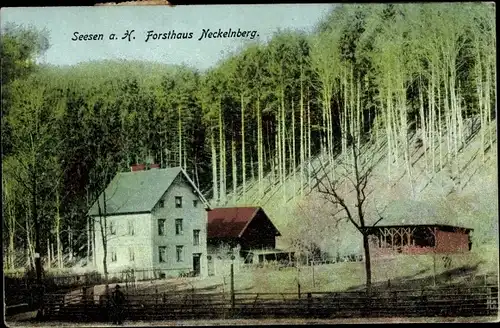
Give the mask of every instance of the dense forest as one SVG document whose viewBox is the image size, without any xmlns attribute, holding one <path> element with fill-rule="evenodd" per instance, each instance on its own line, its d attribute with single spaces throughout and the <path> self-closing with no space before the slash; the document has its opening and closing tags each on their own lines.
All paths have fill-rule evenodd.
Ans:
<svg viewBox="0 0 500 328">
<path fill-rule="evenodd" d="M 35 240 L 41 243 L 42 257 L 50 251 L 60 268 L 64 257 L 83 256 L 89 252 L 87 210 L 117 171 L 128 171 L 133 163 L 160 163 L 162 167 L 182 166 L 213 204 L 225 205 L 236 192 L 244 197 L 250 183 L 254 183 L 261 194 L 265 193 L 264 178 L 271 177 L 276 184 L 283 184 L 288 174 L 298 171 L 302 183 L 310 180 L 310 163 L 318 154 L 331 158 L 345 151 L 349 143 L 385 142 L 388 161 L 402 157 L 411 176 L 408 135 L 419 130 L 428 172 L 438 171 L 454 160 L 466 141 L 464 120 L 472 116 L 479 117 L 482 153 L 486 153 L 494 142 L 485 127 L 495 118 L 496 88 L 496 43 L 494 5 L 481 3 L 469 4 L 399 4 L 337 5 L 311 34 L 290 30 L 280 31 L 266 44 L 252 43 L 222 59 L 215 67 L 203 72 L 190 67 L 131 61 L 112 61 L 90 62 L 68 67 L 59 67 L 37 64 L 35 59 L 49 47 L 50 35 L 21 26 L 8 26 L 2 32 L 2 173 L 4 264 L 6 268 L 33 265 Z M 293 192 L 283 188 L 283 202 Z M 458 167 L 452 165 L 452 175 L 459 176 Z M 431 146 L 443 142 L 446 148 Z M 391 175 L 391 166 L 387 164 L 387 174 Z M 356 136 L 349 142 L 347 135 Z"/>
</svg>

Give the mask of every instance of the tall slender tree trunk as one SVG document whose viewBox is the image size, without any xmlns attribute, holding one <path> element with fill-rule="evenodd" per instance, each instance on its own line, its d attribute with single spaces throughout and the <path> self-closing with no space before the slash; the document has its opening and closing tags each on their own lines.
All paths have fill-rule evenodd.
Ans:
<svg viewBox="0 0 500 328">
<path fill-rule="evenodd" d="M 5 204 L 7 209 L 8 216 L 6 220 L 8 228 L 8 239 L 7 262 L 7 266 L 9 269 L 13 269 L 15 265 L 15 251 L 14 238 L 16 231 L 16 215 L 14 207 L 12 204 L 12 200 L 10 190 L 6 185 L 5 179 L 2 179 L 3 188 Z"/>
<path fill-rule="evenodd" d="M 437 105 L 438 115 L 438 127 L 439 137 L 438 141 L 439 147 L 439 170 L 441 171 L 443 168 L 443 155 L 442 150 L 443 146 L 442 145 L 443 143 L 442 120 L 441 101 L 440 102 L 441 96 L 441 91 L 440 93 L 441 88 L 439 88 L 439 81 L 437 84 L 437 93 L 438 91 L 437 97 L 438 101 Z"/>
<path fill-rule="evenodd" d="M 246 190 L 246 159 L 245 138 L 245 113 L 244 98 L 242 93 L 241 98 L 241 140 L 242 144 L 241 147 L 242 151 L 241 158 L 242 164 L 241 162 L 242 172 L 242 192 L 243 200 L 245 200 Z"/>
<path fill-rule="evenodd" d="M 304 187 L 304 170 L 305 154 L 305 150 L 306 140 L 304 140 L 305 135 L 304 134 L 304 100 L 303 77 L 303 68 L 301 65 L 300 93 L 300 194 L 303 195 Z"/>
<path fill-rule="evenodd" d="M 232 176 L 233 196 L 233 202 L 236 202 L 237 198 L 237 169 L 236 150 L 236 144 L 234 139 L 232 139 L 231 142 L 231 147 L 232 167 Z"/>
<path fill-rule="evenodd" d="M 282 141 L 281 143 L 282 136 L 281 132 L 282 128 L 281 113 L 281 106 L 278 107 L 278 112 L 276 115 L 277 132 L 276 137 L 276 144 L 275 146 L 276 156 L 278 164 L 277 171 L 276 173 L 279 179 L 280 183 L 280 185 L 283 185 L 283 181 L 282 162 L 283 161 L 282 154 Z"/>
<path fill-rule="evenodd" d="M 296 174 L 296 153 L 295 122 L 295 111 L 293 99 L 292 100 L 292 106 L 291 110 L 292 120 L 292 128 L 291 126 L 292 132 L 292 144 L 291 142 L 292 147 L 292 151 L 290 155 L 291 157 L 291 166 L 290 168 L 293 173 L 293 177 L 292 181 L 293 185 L 293 196 L 297 195 L 296 194 L 296 178 L 295 180 Z"/>
<path fill-rule="evenodd" d="M 51 268 L 51 259 L 52 261 L 51 257 L 50 244 L 50 240 L 48 237 L 47 240 L 47 268 Z"/>
<path fill-rule="evenodd" d="M 260 105 L 260 90 L 257 93 L 257 122 L 257 149 L 258 175 L 259 195 L 262 196 L 263 194 L 263 178 L 264 174 L 263 173 L 264 169 L 263 168 L 264 164 L 263 147 L 262 122 L 261 112 Z"/>
<path fill-rule="evenodd" d="M 486 125 L 488 137 L 489 149 L 491 150 L 493 147 L 493 136 L 491 132 L 492 113 L 491 104 L 491 94 L 493 90 L 496 101 L 496 89 L 493 85 L 496 83 L 492 81 L 492 71 L 496 77 L 496 69 L 492 69 L 490 64 L 487 62 L 486 69 L 486 81 L 485 89 L 486 89 L 484 102 L 486 106 L 485 110 L 487 115 L 486 120 Z"/>
<path fill-rule="evenodd" d="M 392 152 L 391 119 L 391 93 L 389 88 L 387 88 L 386 108 L 385 123 L 387 139 L 387 151 L 388 149 L 387 158 L 387 175 L 389 180 L 391 180 L 391 176 L 392 156 Z"/>
<path fill-rule="evenodd" d="M 213 126 L 211 129 L 210 136 L 211 155 L 212 171 L 212 180 L 213 200 L 218 203 L 219 197 L 218 191 L 217 162 L 217 153 L 215 145 L 214 130 Z"/>
<path fill-rule="evenodd" d="M 26 229 L 26 258 L 27 266 L 30 268 L 35 268 L 35 261 L 33 247 L 31 235 L 31 229 L 29 223 L 30 219 L 29 218 L 31 210 L 30 210 L 27 216 L 25 225 Z"/>
<path fill-rule="evenodd" d="M 94 267 L 98 266 L 97 265 L 96 252 L 96 242 L 95 227 L 96 223 L 94 218 L 92 218 L 92 223 L 91 227 L 92 231 L 92 262 Z"/>
<path fill-rule="evenodd" d="M 281 147 L 282 153 L 282 186 L 284 183 L 287 175 L 286 164 L 287 160 L 285 159 L 287 158 L 286 153 L 286 125 L 285 102 L 285 91 L 283 85 L 281 88 L 281 115 L 282 127 L 281 131 L 282 135 L 281 139 L 282 143 Z M 286 188 L 282 188 L 283 194 L 283 201 L 286 202 L 287 197 Z"/>
<path fill-rule="evenodd" d="M 219 198 L 220 202 L 224 203 L 226 199 L 225 178 L 225 139 L 223 126 L 222 109 L 222 99 L 220 99 L 219 114 L 219 156 L 220 154 L 219 169 L 220 178 L 219 180 L 220 184 L 220 188 L 219 190 L 220 194 Z"/>
<path fill-rule="evenodd" d="M 425 171 L 428 175 L 429 171 L 428 167 L 427 148 L 427 134 L 426 119 L 424 113 L 424 103 L 422 89 L 421 81 L 420 80 L 419 87 L 419 104 L 420 124 L 420 128 L 422 141 L 422 145 L 424 158 L 425 167 Z M 428 105 L 430 111 L 430 104 L 429 106 Z"/>
<path fill-rule="evenodd" d="M 182 123 L 181 108 L 182 107 L 178 106 L 178 151 L 179 163 L 179 167 L 182 167 L 183 162 L 182 149 Z"/>
<path fill-rule="evenodd" d="M 312 189 L 312 165 L 311 160 L 312 162 L 311 143 L 311 116 L 310 103 L 309 94 L 309 90 L 308 88 L 307 109 L 307 130 L 308 128 L 307 137 L 307 144 L 308 172 L 308 184 Z"/>
<path fill-rule="evenodd" d="M 69 261 L 71 262 L 73 259 L 73 235 L 71 225 L 68 225 L 68 249 Z"/>
</svg>

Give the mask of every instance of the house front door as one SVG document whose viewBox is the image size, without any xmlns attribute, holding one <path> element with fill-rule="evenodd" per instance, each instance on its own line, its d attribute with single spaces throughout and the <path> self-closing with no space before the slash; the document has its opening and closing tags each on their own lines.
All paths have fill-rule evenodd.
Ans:
<svg viewBox="0 0 500 328">
<path fill-rule="evenodd" d="M 194 254 L 193 255 L 193 269 L 195 276 L 199 276 L 201 271 L 201 265 L 200 258 L 201 260 L 201 255 L 200 253 L 196 253 Z"/>
</svg>

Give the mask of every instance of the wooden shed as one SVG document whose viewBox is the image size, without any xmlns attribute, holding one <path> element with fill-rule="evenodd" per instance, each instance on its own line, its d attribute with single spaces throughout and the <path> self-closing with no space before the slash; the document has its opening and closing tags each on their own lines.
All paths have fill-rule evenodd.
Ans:
<svg viewBox="0 0 500 328">
<path fill-rule="evenodd" d="M 440 254 L 463 253 L 470 251 L 472 246 L 470 235 L 473 229 L 445 224 L 436 223 L 416 224 L 396 224 L 383 225 L 367 228 L 369 236 L 371 250 L 374 256 L 381 256 L 395 254 L 419 254 L 436 253 Z"/>
</svg>

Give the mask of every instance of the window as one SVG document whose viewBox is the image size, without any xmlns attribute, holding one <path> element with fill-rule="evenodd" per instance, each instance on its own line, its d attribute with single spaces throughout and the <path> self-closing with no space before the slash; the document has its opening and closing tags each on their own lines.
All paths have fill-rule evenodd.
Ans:
<svg viewBox="0 0 500 328">
<path fill-rule="evenodd" d="M 135 234 L 135 231 L 134 227 L 133 222 L 134 221 L 130 220 L 128 222 L 128 234 L 132 236 Z"/>
<path fill-rule="evenodd" d="M 175 199 L 175 207 L 178 208 L 182 208 L 182 197 L 180 196 L 176 196 Z"/>
<path fill-rule="evenodd" d="M 166 219 L 158 219 L 158 235 L 160 236 L 164 236 L 165 234 L 165 223 Z"/>
<path fill-rule="evenodd" d="M 162 263 L 166 263 L 167 253 L 167 247 L 165 246 L 160 246 L 158 247 L 159 253 L 159 262 Z"/>
<path fill-rule="evenodd" d="M 110 235 L 116 235 L 116 226 L 113 221 L 110 220 L 109 223 L 109 231 Z"/>
<path fill-rule="evenodd" d="M 176 235 L 181 235 L 183 234 L 182 219 L 176 219 L 175 221 L 175 225 Z"/>
<path fill-rule="evenodd" d="M 159 201 L 159 208 L 164 208 L 164 200 L 163 199 Z"/>
<path fill-rule="evenodd" d="M 183 260 L 183 246 L 176 246 L 176 254 L 177 262 L 182 262 Z"/>
<path fill-rule="evenodd" d="M 129 260 L 130 262 L 134 262 L 135 258 L 134 250 L 133 248 L 129 248 Z"/>
<path fill-rule="evenodd" d="M 115 250 L 113 250 L 109 253 L 111 253 L 111 262 L 116 262 L 117 260 L 117 255 Z"/>
<path fill-rule="evenodd" d="M 200 230 L 193 230 L 193 245 L 198 246 L 200 243 Z"/>
<path fill-rule="evenodd" d="M 193 200 L 193 207 L 197 207 L 198 205 L 198 200 Z"/>
</svg>

